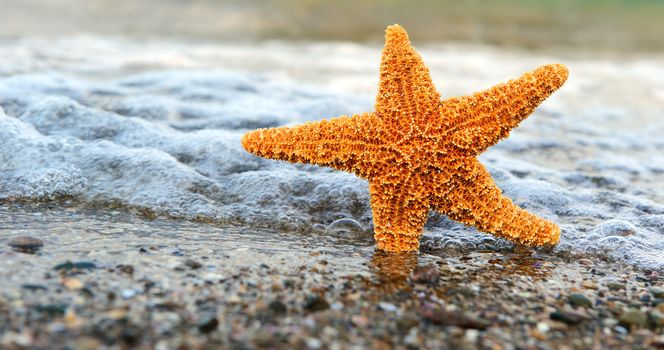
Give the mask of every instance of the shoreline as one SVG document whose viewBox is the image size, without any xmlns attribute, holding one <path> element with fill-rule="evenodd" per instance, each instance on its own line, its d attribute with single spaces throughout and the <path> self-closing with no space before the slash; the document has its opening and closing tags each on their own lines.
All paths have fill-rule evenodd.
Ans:
<svg viewBox="0 0 664 350">
<path fill-rule="evenodd" d="M 219 346 L 223 348 L 347 348 L 355 346 L 382 348 L 495 348 L 589 348 L 595 346 L 610 348 L 664 346 L 664 339 L 656 334 L 664 325 L 663 283 L 661 272 L 645 271 L 624 264 L 585 258 L 563 258 L 546 252 L 517 247 L 510 251 L 477 251 L 448 255 L 432 254 L 392 255 L 374 251 L 372 246 L 337 241 L 321 234 L 309 235 L 240 230 L 158 218 L 150 221 L 120 212 L 94 213 L 73 208 L 29 211 L 2 206 L 3 228 L 0 232 L 0 272 L 5 285 L 0 293 L 0 345 L 7 348 L 50 347 L 95 348 L 101 346 L 156 348 Z M 46 242 L 36 255 L 18 253 L 6 245 L 10 237 L 29 234 Z"/>
</svg>

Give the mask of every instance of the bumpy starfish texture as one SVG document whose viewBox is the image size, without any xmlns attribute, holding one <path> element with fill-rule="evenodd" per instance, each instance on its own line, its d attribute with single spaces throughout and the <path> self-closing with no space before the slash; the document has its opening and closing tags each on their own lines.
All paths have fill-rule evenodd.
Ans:
<svg viewBox="0 0 664 350">
<path fill-rule="evenodd" d="M 557 225 L 523 210 L 502 194 L 486 169 L 477 159 L 478 155 L 505 137 L 545 99 L 565 82 L 569 73 L 563 65 L 556 64 L 543 66 L 516 79 L 470 96 L 450 98 L 442 101 L 420 56 L 411 46 L 406 31 L 397 24 L 386 29 L 386 42 L 382 54 L 379 89 L 374 112 L 307 123 L 298 126 L 261 129 L 243 135 L 242 144 L 247 151 L 266 158 L 315 164 L 353 173 L 369 181 L 376 244 L 378 249 L 394 252 L 417 250 L 429 209 L 440 211 L 452 219 L 521 244 L 536 246 L 558 243 L 561 230 Z"/>
</svg>

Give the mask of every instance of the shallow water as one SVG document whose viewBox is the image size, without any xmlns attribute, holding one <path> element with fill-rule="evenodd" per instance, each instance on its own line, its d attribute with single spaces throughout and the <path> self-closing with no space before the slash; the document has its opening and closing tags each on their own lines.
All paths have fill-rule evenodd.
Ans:
<svg viewBox="0 0 664 350">
<path fill-rule="evenodd" d="M 528 249 L 506 250 L 500 251 L 480 250 L 462 255 L 451 251 L 441 254 L 408 254 L 396 255 L 375 251 L 371 242 L 351 240 L 321 232 L 288 233 L 228 225 L 213 225 L 161 218 L 153 219 L 142 218 L 122 211 L 85 209 L 43 203 L 39 204 L 13 204 L 0 207 L 1 226 L 0 233 L 0 274 L 5 285 L 4 293 L 20 293 L 21 285 L 42 283 L 43 274 L 66 262 L 93 262 L 96 269 L 113 271 L 124 265 L 134 266 L 141 271 L 141 276 L 161 275 L 174 280 L 183 278 L 178 273 L 183 263 L 189 259 L 201 262 L 203 269 L 196 274 L 204 280 L 224 280 L 243 268 L 254 268 L 264 265 L 277 267 L 281 271 L 292 272 L 322 259 L 335 276 L 361 276 L 370 280 L 383 281 L 370 287 L 379 296 L 388 289 L 410 288 L 408 280 L 414 268 L 432 263 L 449 266 L 449 270 L 464 269 L 463 259 L 496 260 L 485 272 L 497 277 L 521 275 L 537 280 L 566 278 L 578 272 L 579 265 L 556 266 L 542 261 L 554 258 L 544 252 Z M 9 247 L 6 242 L 17 236 L 38 237 L 43 240 L 43 247 L 29 253 Z M 478 263 L 473 268 L 481 268 L 484 264 Z"/>
<path fill-rule="evenodd" d="M 297 250 L 304 234 L 316 232 L 311 244 L 327 243 L 325 235 L 353 236 L 356 246 L 342 249 L 370 250 L 371 214 L 366 183 L 352 175 L 321 168 L 270 161 L 250 156 L 238 143 L 243 132 L 254 128 L 290 124 L 370 110 L 377 80 L 379 47 L 350 44 L 299 44 L 272 42 L 261 46 L 225 45 L 218 46 L 163 42 L 142 43 L 93 37 L 79 37 L 52 41 L 33 39 L 1 43 L 0 54 L 4 59 L 0 84 L 0 163 L 0 198 L 4 201 L 71 201 L 78 207 L 137 212 L 176 218 L 183 221 L 167 222 L 189 237 L 209 230 L 221 243 L 261 247 L 269 255 L 279 255 L 281 250 L 306 256 L 306 250 Z M 564 233 L 556 253 L 609 257 L 650 269 L 664 268 L 664 203 L 662 142 L 664 102 L 664 72 L 656 57 L 635 58 L 628 61 L 588 60 L 537 55 L 472 46 L 440 45 L 420 48 L 426 62 L 430 65 L 435 83 L 444 96 L 467 94 L 517 76 L 542 64 L 559 61 L 568 65 L 572 75 L 563 88 L 547 101 L 507 139 L 481 157 L 501 187 L 518 205 L 561 224 Z M 423 250 L 465 251 L 510 249 L 512 245 L 432 214 L 425 232 Z M 121 250 L 148 238 L 120 233 L 105 239 L 121 246 L 103 254 Z M 223 227 L 228 224 L 251 228 L 252 236 L 243 236 Z M 85 246 L 92 241 L 82 236 L 58 238 Z M 287 249 L 279 245 L 293 230 L 300 233 Z M 337 219 L 354 220 L 349 230 L 337 230 Z M 104 219 L 80 226 L 81 232 L 93 231 Z M 188 231 L 188 227 L 200 227 L 191 221 L 212 223 L 204 229 Z M 15 225 L 2 236 L 17 235 Z M 124 226 L 123 231 L 140 232 L 139 228 Z M 35 229 L 27 219 L 26 230 Z M 37 234 L 48 236 L 49 229 Z"/>
</svg>

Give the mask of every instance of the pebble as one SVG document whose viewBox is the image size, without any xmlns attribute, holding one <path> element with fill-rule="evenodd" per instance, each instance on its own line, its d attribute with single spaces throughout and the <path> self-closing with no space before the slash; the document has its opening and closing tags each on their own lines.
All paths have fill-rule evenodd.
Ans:
<svg viewBox="0 0 664 350">
<path fill-rule="evenodd" d="M 597 285 L 594 282 L 590 281 L 583 281 L 581 284 L 582 287 L 586 289 L 590 289 L 594 290 L 597 289 Z"/>
<path fill-rule="evenodd" d="M 304 306 L 304 308 L 308 311 L 313 312 L 322 311 L 328 309 L 329 309 L 330 306 L 328 302 L 323 298 L 319 296 L 310 296 L 307 300 Z"/>
<path fill-rule="evenodd" d="M 20 286 L 24 289 L 32 291 L 42 290 L 43 291 L 47 291 L 48 289 L 45 285 L 39 284 L 24 284 Z"/>
<path fill-rule="evenodd" d="M 623 326 L 628 329 L 632 327 L 639 328 L 643 328 L 647 326 L 648 319 L 646 314 L 639 310 L 627 310 L 620 316 L 619 320 L 619 324 Z"/>
<path fill-rule="evenodd" d="M 59 271 L 59 270 L 67 272 L 78 272 L 84 270 L 92 270 L 97 268 L 93 262 L 83 261 L 77 262 L 67 261 L 64 263 L 59 264 L 54 267 L 54 270 Z"/>
<path fill-rule="evenodd" d="M 200 319 L 197 325 L 198 330 L 202 333 L 206 334 L 211 332 L 217 329 L 219 322 L 216 316 L 214 315 L 206 315 Z"/>
<path fill-rule="evenodd" d="M 308 348 L 313 349 L 320 349 L 322 345 L 321 341 L 319 339 L 313 338 L 307 338 L 305 342 Z"/>
<path fill-rule="evenodd" d="M 8 243 L 9 246 L 18 252 L 24 253 L 33 254 L 43 247 L 44 241 L 40 239 L 34 237 L 28 236 L 18 236 L 20 237 L 15 237 L 11 239 Z"/>
<path fill-rule="evenodd" d="M 420 322 L 418 318 L 414 315 L 410 314 L 407 314 L 397 319 L 396 323 L 399 330 L 403 332 L 409 331 L 409 330 L 418 326 Z"/>
<path fill-rule="evenodd" d="M 654 327 L 659 328 L 664 327 L 664 312 L 662 312 L 658 310 L 651 310 L 649 314 L 649 318 L 651 323 Z"/>
<path fill-rule="evenodd" d="M 209 273 L 205 275 L 204 274 L 203 278 L 205 281 L 213 283 L 222 282 L 225 278 L 225 276 L 219 274 L 213 273 Z"/>
<path fill-rule="evenodd" d="M 563 310 L 559 310 L 550 314 L 550 318 L 555 321 L 559 321 L 571 325 L 575 325 L 590 320 L 588 316 L 582 313 L 578 312 L 568 311 Z"/>
<path fill-rule="evenodd" d="M 266 330 L 262 329 L 257 331 L 253 338 L 253 342 L 257 347 L 262 348 L 266 348 L 274 345 L 275 340 L 271 332 L 270 332 Z"/>
<path fill-rule="evenodd" d="M 656 299 L 652 301 L 652 306 L 656 307 L 663 311 L 664 311 L 664 299 Z"/>
<path fill-rule="evenodd" d="M 578 260 L 579 264 L 586 266 L 593 266 L 594 264 L 591 260 L 583 258 Z"/>
<path fill-rule="evenodd" d="M 608 286 L 609 290 L 615 291 L 617 290 L 621 290 L 625 289 L 625 285 L 622 283 L 614 281 L 612 281 L 607 283 L 607 288 Z"/>
<path fill-rule="evenodd" d="M 649 288 L 649 292 L 656 298 L 664 298 L 664 288 L 657 286 Z"/>
<path fill-rule="evenodd" d="M 537 330 L 542 333 L 547 333 L 551 328 L 549 324 L 545 322 L 538 322 L 536 326 Z"/>
<path fill-rule="evenodd" d="M 120 272 L 125 273 L 129 275 L 133 275 L 135 270 L 133 266 L 131 265 L 126 265 L 120 264 L 122 265 L 118 265 L 117 267 Z"/>
<path fill-rule="evenodd" d="M 419 266 L 414 269 L 411 275 L 411 280 L 416 283 L 434 285 L 438 283 L 440 278 L 440 274 L 438 268 L 435 264 L 430 264 L 423 266 Z"/>
<path fill-rule="evenodd" d="M 397 311 L 398 308 L 393 304 L 385 302 L 379 302 L 379 307 L 383 310 L 387 312 L 393 312 Z"/>
<path fill-rule="evenodd" d="M 198 269 L 202 267 L 202 264 L 199 262 L 191 259 L 187 259 L 185 262 L 185 266 L 189 267 L 190 269 L 194 270 Z"/>
<path fill-rule="evenodd" d="M 41 304 L 35 306 L 35 310 L 38 312 L 45 313 L 51 316 L 63 316 L 65 313 L 67 306 L 68 305 L 62 304 Z"/>
<path fill-rule="evenodd" d="M 583 294 L 579 293 L 573 293 L 568 296 L 568 302 L 571 306 L 575 308 L 582 307 L 588 307 L 588 308 L 592 307 L 592 301 L 587 297 Z"/>
<path fill-rule="evenodd" d="M 70 278 L 67 279 L 63 281 L 63 285 L 69 290 L 78 290 L 82 289 L 84 285 L 83 282 L 78 279 Z"/>
<path fill-rule="evenodd" d="M 125 289 L 121 291 L 121 297 L 124 299 L 130 299 L 136 296 L 137 292 L 133 289 Z"/>
<path fill-rule="evenodd" d="M 443 310 L 426 310 L 421 313 L 424 319 L 434 324 L 446 326 L 453 326 L 466 329 L 474 329 L 483 330 L 487 328 L 491 325 L 490 321 L 480 318 L 471 316 L 459 311 L 454 311 L 450 312 Z"/>
<path fill-rule="evenodd" d="M 342 303 L 338 302 L 335 302 L 330 305 L 330 309 L 334 310 L 335 311 L 342 311 L 344 309 L 344 305 Z"/>
<path fill-rule="evenodd" d="M 278 300 L 274 300 L 268 305 L 268 309 L 272 312 L 273 315 L 283 315 L 287 313 L 287 306 L 282 302 Z"/>
<path fill-rule="evenodd" d="M 352 315 L 351 318 L 351 322 L 357 327 L 363 328 L 364 327 L 368 326 L 370 322 L 368 318 L 366 316 L 360 315 Z"/>
<path fill-rule="evenodd" d="M 650 346 L 654 349 L 664 349 L 664 335 L 662 335 L 656 338 L 651 341 Z"/>
<path fill-rule="evenodd" d="M 617 333 L 622 334 L 628 334 L 629 332 L 626 328 L 618 325 L 614 327 L 614 331 Z"/>
</svg>

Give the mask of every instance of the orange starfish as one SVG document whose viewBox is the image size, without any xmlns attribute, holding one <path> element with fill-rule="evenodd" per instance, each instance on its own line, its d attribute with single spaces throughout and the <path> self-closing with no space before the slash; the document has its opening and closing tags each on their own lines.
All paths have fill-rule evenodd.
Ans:
<svg viewBox="0 0 664 350">
<path fill-rule="evenodd" d="M 485 168 L 477 159 L 478 155 L 505 137 L 545 99 L 565 82 L 569 72 L 564 66 L 557 64 L 543 66 L 516 79 L 470 96 L 450 98 L 442 101 L 420 56 L 411 46 L 406 32 L 399 24 L 387 27 L 385 47 L 382 52 L 379 89 L 374 112 L 307 123 L 299 126 L 261 129 L 243 135 L 242 144 L 247 151 L 266 158 L 316 164 L 350 172 L 369 181 L 376 245 L 381 250 L 396 252 L 417 250 L 429 209 L 440 211 L 452 219 L 521 244 L 537 246 L 558 243 L 561 230 L 557 225 L 523 210 L 502 194 Z"/>
</svg>

